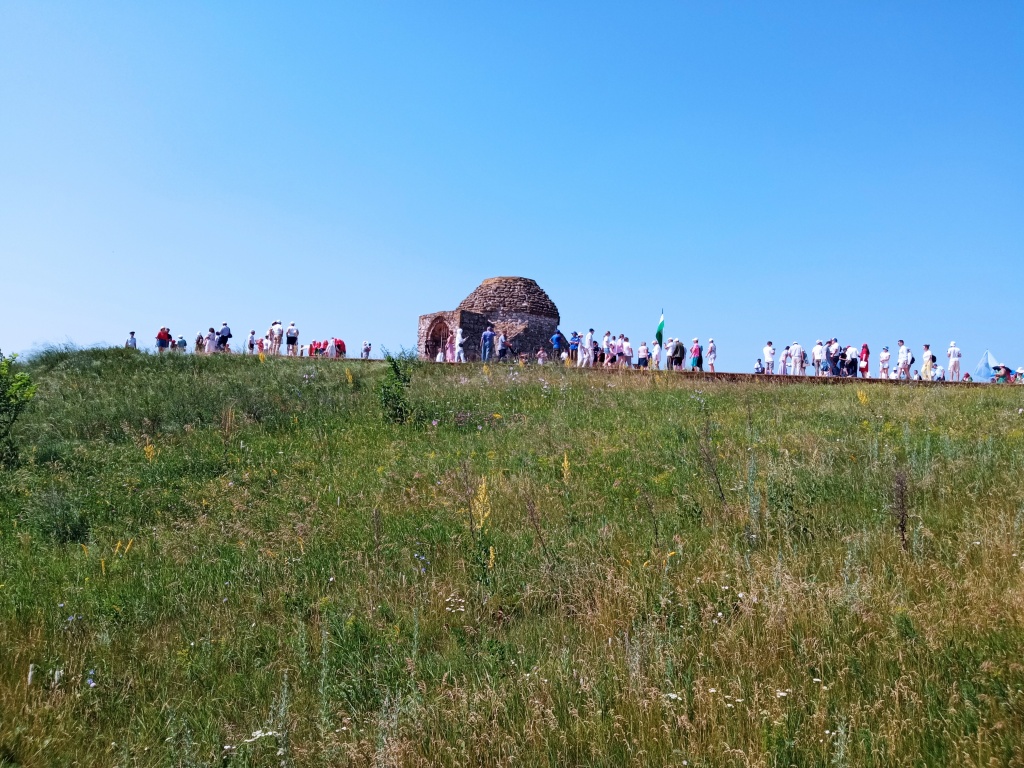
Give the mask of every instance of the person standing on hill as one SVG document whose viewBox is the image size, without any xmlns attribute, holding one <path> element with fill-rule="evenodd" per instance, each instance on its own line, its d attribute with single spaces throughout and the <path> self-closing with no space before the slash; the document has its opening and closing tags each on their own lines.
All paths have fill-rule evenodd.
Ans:
<svg viewBox="0 0 1024 768">
<path fill-rule="evenodd" d="M 372 349 L 372 346 L 370 342 L 364 340 L 361 350 L 361 359 L 368 360 Z M 450 347 L 454 350 L 454 334 L 450 334 Z M 454 352 L 453 350 L 451 362 L 454 362 Z"/>
<path fill-rule="evenodd" d="M 137 341 L 135 337 L 135 331 L 131 331 L 128 338 L 125 343 L 124 347 L 130 349 L 137 350 Z"/>
<path fill-rule="evenodd" d="M 870 378 L 870 364 L 869 359 L 870 355 L 870 351 L 867 343 L 863 343 L 859 356 L 859 370 L 861 378 Z"/>
<path fill-rule="evenodd" d="M 930 344 L 924 344 L 923 349 L 922 364 L 921 369 L 922 379 L 926 381 L 930 381 L 932 377 L 932 368 L 934 356 L 930 349 Z"/>
<path fill-rule="evenodd" d="M 206 354 L 212 354 L 217 351 L 218 335 L 214 328 L 210 327 L 204 341 L 204 349 Z"/>
<path fill-rule="evenodd" d="M 274 326 L 274 330 L 272 340 L 273 340 L 274 352 L 275 355 L 280 355 L 280 350 L 284 335 L 283 323 L 279 320 L 276 320 Z"/>
<path fill-rule="evenodd" d="M 507 340 L 504 331 L 501 331 L 497 339 L 498 362 L 505 360 L 508 351 Z"/>
<path fill-rule="evenodd" d="M 299 331 L 292 321 L 286 332 L 286 350 L 288 356 L 297 356 L 299 333 Z"/>
<path fill-rule="evenodd" d="M 888 380 L 890 372 L 890 366 L 891 354 L 888 347 L 884 346 L 879 356 L 879 378 Z"/>
<path fill-rule="evenodd" d="M 715 373 L 715 365 L 717 354 L 717 348 L 713 338 L 709 338 L 707 350 L 707 361 L 710 373 Z"/>
<path fill-rule="evenodd" d="M 913 362 L 913 357 L 908 347 L 905 344 L 903 339 L 898 340 L 897 367 L 897 379 L 904 378 L 911 380 L 911 366 Z"/>
<path fill-rule="evenodd" d="M 840 376 L 840 371 L 841 346 L 837 338 L 833 337 L 828 345 L 827 352 L 828 371 L 830 376 Z"/>
<path fill-rule="evenodd" d="M 649 368 L 649 349 L 645 341 L 642 340 L 637 351 L 637 364 L 638 368 L 645 369 Z"/>
<path fill-rule="evenodd" d="M 593 363 L 593 342 L 594 330 L 591 328 L 580 343 L 578 352 L 577 367 L 592 367 Z"/>
<path fill-rule="evenodd" d="M 223 352 L 228 350 L 229 341 L 232 336 L 231 330 L 227 323 L 224 321 L 218 335 L 217 346 L 218 350 Z"/>
<path fill-rule="evenodd" d="M 690 368 L 691 372 L 695 372 L 701 369 L 701 361 L 702 351 L 697 337 L 693 337 L 689 351 L 690 359 Z"/>
<path fill-rule="evenodd" d="M 677 338 L 673 338 L 670 345 L 671 363 L 672 370 L 682 371 L 684 366 L 685 347 L 681 340 Z"/>
<path fill-rule="evenodd" d="M 662 348 L 657 339 L 653 339 L 651 346 L 651 357 L 653 361 L 653 367 L 656 371 L 660 369 Z"/>
<path fill-rule="evenodd" d="M 814 376 L 818 377 L 822 375 L 822 366 L 824 359 L 824 346 L 822 340 L 817 340 L 815 345 L 812 349 L 811 355 L 814 372 Z"/>
<path fill-rule="evenodd" d="M 773 346 L 771 341 L 769 340 L 763 350 L 765 374 L 773 374 L 774 372 L 775 349 Z"/>
<path fill-rule="evenodd" d="M 806 359 L 804 351 L 799 342 L 794 341 L 790 346 L 790 351 L 792 363 L 792 375 L 804 376 L 806 367 Z"/>
<path fill-rule="evenodd" d="M 161 327 L 156 336 L 156 345 L 158 354 L 163 354 L 169 347 L 171 338 L 168 329 L 165 327 Z"/>
<path fill-rule="evenodd" d="M 248 354 L 252 355 L 256 353 L 256 340 L 255 329 L 251 329 L 248 337 L 246 343 L 246 349 Z"/>
<path fill-rule="evenodd" d="M 953 381 L 960 381 L 960 369 L 961 351 L 956 345 L 956 341 L 951 341 L 947 351 L 949 378 Z"/>
<path fill-rule="evenodd" d="M 495 334 L 493 330 L 493 326 L 489 325 L 487 327 L 481 336 L 481 360 L 486 363 L 490 360 L 492 353 Z"/>
<path fill-rule="evenodd" d="M 455 363 L 465 363 L 466 359 L 464 349 L 464 340 L 463 330 L 460 326 L 456 331 L 456 354 Z"/>
<path fill-rule="evenodd" d="M 560 357 L 561 349 L 562 334 L 560 330 L 556 328 L 556 331 L 550 339 L 550 342 L 553 348 L 553 356 L 557 361 Z"/>
<path fill-rule="evenodd" d="M 787 375 L 791 372 L 790 367 L 792 359 L 789 345 L 786 345 L 779 357 L 779 369 L 778 371 L 779 375 Z"/>
</svg>

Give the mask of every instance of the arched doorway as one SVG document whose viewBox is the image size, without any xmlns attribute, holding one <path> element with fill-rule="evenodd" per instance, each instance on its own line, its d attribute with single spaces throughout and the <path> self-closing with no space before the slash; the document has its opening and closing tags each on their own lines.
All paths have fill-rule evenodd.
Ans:
<svg viewBox="0 0 1024 768">
<path fill-rule="evenodd" d="M 438 352 L 443 350 L 447 342 L 450 331 L 448 324 L 441 318 L 436 318 L 428 329 L 425 347 L 426 358 L 431 361 L 436 360 Z"/>
</svg>

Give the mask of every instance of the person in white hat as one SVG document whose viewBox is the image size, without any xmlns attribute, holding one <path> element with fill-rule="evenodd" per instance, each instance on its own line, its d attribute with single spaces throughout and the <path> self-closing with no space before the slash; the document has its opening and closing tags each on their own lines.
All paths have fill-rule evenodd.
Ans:
<svg viewBox="0 0 1024 768">
<path fill-rule="evenodd" d="M 702 351 L 697 337 L 694 337 L 689 351 L 690 359 L 690 371 L 702 371 Z"/>
<path fill-rule="evenodd" d="M 822 375 L 822 365 L 825 355 L 825 349 L 822 340 L 818 339 L 811 351 L 811 357 L 814 370 L 814 376 L 817 377 Z"/>
<path fill-rule="evenodd" d="M 949 349 L 947 350 L 949 379 L 953 381 L 960 381 L 960 362 L 962 355 L 961 351 L 956 345 L 955 340 L 950 342 Z"/>
<path fill-rule="evenodd" d="M 706 354 L 706 360 L 708 364 L 709 370 L 711 373 L 715 373 L 715 364 L 717 353 L 717 348 L 713 338 L 709 338 Z"/>
<path fill-rule="evenodd" d="M 299 329 L 296 327 L 295 322 L 291 322 L 286 332 L 286 350 L 288 356 L 298 356 L 298 349 Z"/>
</svg>

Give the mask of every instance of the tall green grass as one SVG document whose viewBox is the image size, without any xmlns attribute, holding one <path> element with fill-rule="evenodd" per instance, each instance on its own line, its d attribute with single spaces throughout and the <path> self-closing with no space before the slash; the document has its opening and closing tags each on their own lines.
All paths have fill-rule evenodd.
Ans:
<svg viewBox="0 0 1024 768">
<path fill-rule="evenodd" d="M 378 390 L 384 367 L 348 362 L 55 350 L 27 363 L 40 391 L 20 427 L 23 463 L 0 477 L 0 765 L 437 765 L 1015 765 L 1024 763 L 1024 485 L 1024 421 L 1021 390 L 699 383 L 679 376 L 588 373 L 554 367 L 415 366 L 405 424 L 385 417 Z M 906 536 L 900 537 L 893 490 L 899 473 L 906 477 Z"/>
</svg>

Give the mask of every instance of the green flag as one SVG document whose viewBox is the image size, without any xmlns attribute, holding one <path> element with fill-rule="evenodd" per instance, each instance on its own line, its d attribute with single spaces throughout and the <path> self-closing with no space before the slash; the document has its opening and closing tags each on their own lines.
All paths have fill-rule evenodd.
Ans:
<svg viewBox="0 0 1024 768">
<path fill-rule="evenodd" d="M 665 323 L 664 320 L 664 314 L 662 310 L 661 318 L 655 335 L 657 341 L 659 345 L 663 346 L 663 335 Z"/>
</svg>

